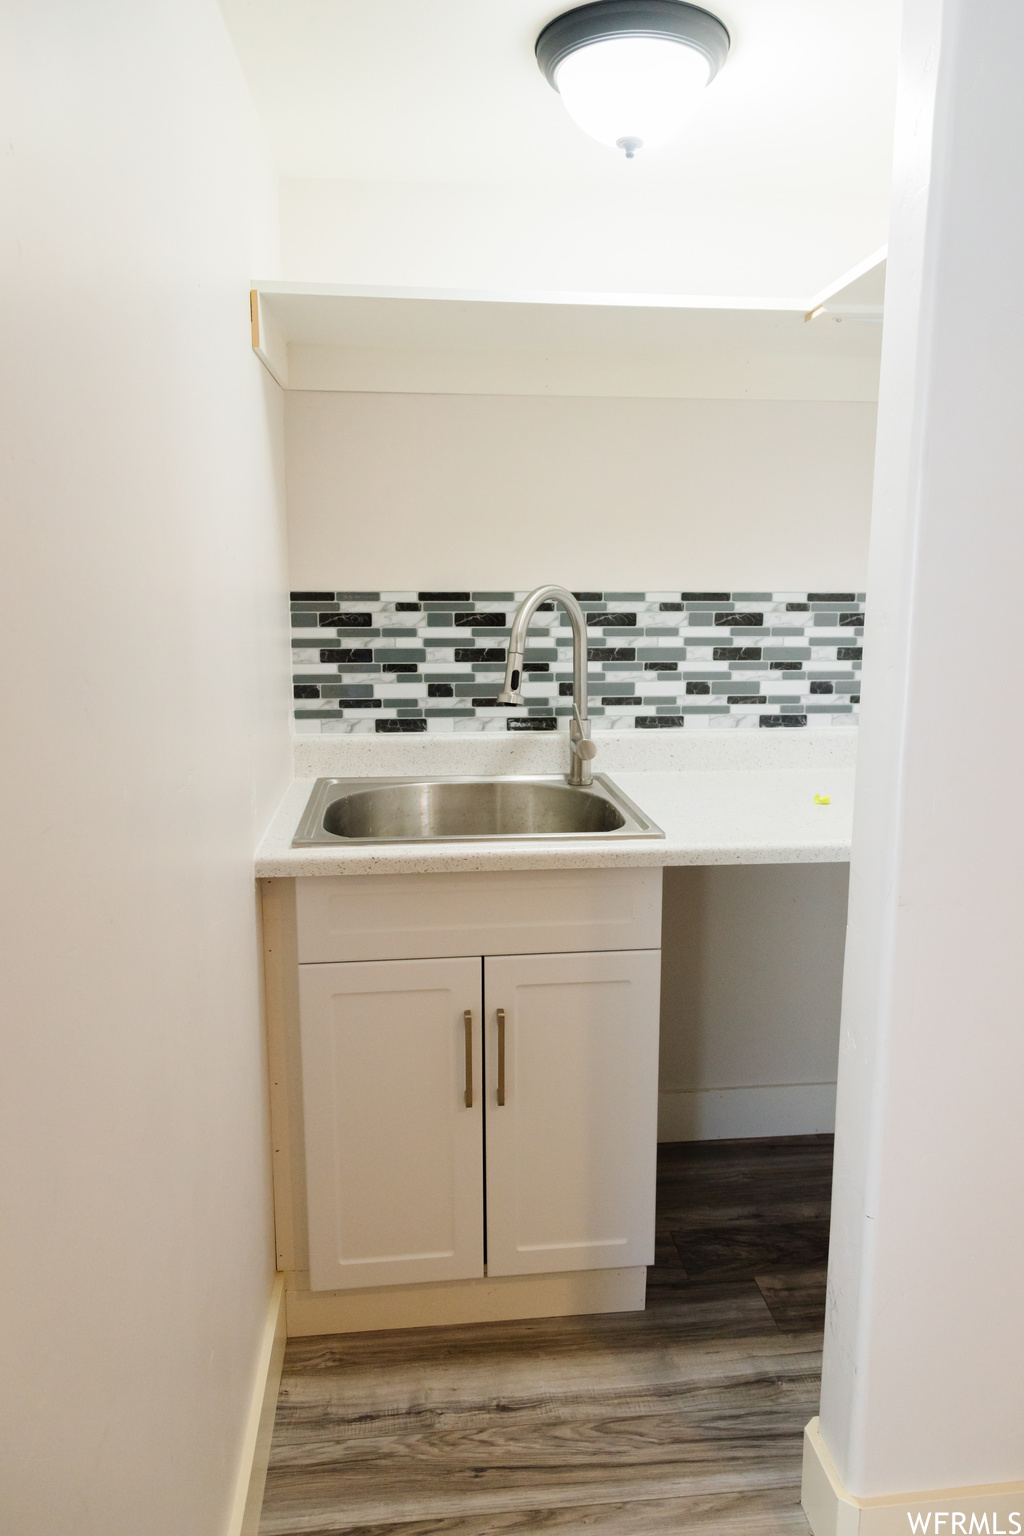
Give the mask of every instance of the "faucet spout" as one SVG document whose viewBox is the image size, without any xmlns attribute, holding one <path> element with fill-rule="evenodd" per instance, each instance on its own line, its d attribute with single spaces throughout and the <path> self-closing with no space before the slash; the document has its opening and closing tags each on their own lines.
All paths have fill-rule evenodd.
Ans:
<svg viewBox="0 0 1024 1536">
<path fill-rule="evenodd" d="M 522 686 L 525 649 L 530 620 L 542 602 L 556 602 L 568 613 L 573 633 L 573 713 L 570 725 L 570 758 L 568 782 L 577 788 L 592 783 L 591 761 L 598 750 L 592 740 L 588 712 L 586 620 L 577 600 L 567 589 L 557 585 L 547 585 L 535 589 L 524 598 L 513 619 L 508 648 L 504 686 L 497 703 L 513 706 L 523 706 Z"/>
</svg>

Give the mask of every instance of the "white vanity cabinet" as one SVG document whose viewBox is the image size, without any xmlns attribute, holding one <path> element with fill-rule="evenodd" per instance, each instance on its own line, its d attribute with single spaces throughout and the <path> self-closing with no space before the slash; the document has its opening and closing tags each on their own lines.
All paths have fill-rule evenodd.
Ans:
<svg viewBox="0 0 1024 1536">
<path fill-rule="evenodd" d="M 653 1262 L 655 1194 L 660 951 L 636 950 L 490 957 L 485 962 L 485 1107 L 488 1274 L 505 1275 L 644 1265 Z M 504 1020 L 504 1071 L 501 1062 L 499 1011 Z"/>
<path fill-rule="evenodd" d="M 279 1263 L 297 1291 L 343 1293 L 407 1287 L 431 1289 L 504 1285 L 505 1305 L 515 1308 L 515 1278 L 604 1271 L 640 1276 L 653 1258 L 661 899 L 661 871 L 627 869 L 313 878 L 265 882 L 264 899 Z"/>
<path fill-rule="evenodd" d="M 478 1043 L 482 997 L 480 960 L 447 958 L 303 965 L 300 969 L 299 994 L 311 1287 L 318 1290 L 481 1276 L 484 1272 L 481 1054 Z"/>
</svg>

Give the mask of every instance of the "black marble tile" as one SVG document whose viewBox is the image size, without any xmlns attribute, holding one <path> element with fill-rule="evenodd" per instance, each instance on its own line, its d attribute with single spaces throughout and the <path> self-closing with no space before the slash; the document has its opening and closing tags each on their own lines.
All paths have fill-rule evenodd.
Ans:
<svg viewBox="0 0 1024 1536">
<path fill-rule="evenodd" d="M 706 592 L 684 592 L 680 594 L 682 600 L 686 602 L 727 602 L 731 600 L 732 594 L 724 591 Z"/>
<path fill-rule="evenodd" d="M 636 657 L 635 647 L 589 647 L 587 653 L 589 661 L 634 661 Z"/>
<path fill-rule="evenodd" d="M 713 659 L 717 661 L 760 661 L 762 657 L 762 649 L 758 647 L 722 647 L 713 647 Z"/>
<path fill-rule="evenodd" d="M 637 616 L 635 612 L 628 612 L 608 613 L 596 612 L 586 614 L 586 621 L 588 625 L 607 627 L 635 627 L 637 622 Z"/>
<path fill-rule="evenodd" d="M 550 663 L 546 662 L 524 662 L 523 669 L 524 673 L 531 674 L 544 674 L 550 672 Z"/>
<path fill-rule="evenodd" d="M 819 602 L 824 603 L 852 603 L 857 601 L 856 592 L 810 592 L 807 594 L 809 603 Z"/>
<path fill-rule="evenodd" d="M 321 648 L 319 653 L 321 663 L 370 662 L 374 659 L 372 650 L 368 649 L 343 647 L 345 648 Z"/>
<path fill-rule="evenodd" d="M 641 715 L 634 718 L 635 729 L 681 728 L 686 724 L 683 715 Z"/>
<path fill-rule="evenodd" d="M 800 661 L 773 661 L 768 664 L 771 671 L 803 671 L 805 664 Z"/>
<path fill-rule="evenodd" d="M 807 715 L 803 713 L 796 713 L 792 714 L 759 715 L 759 728 L 792 728 L 807 727 Z"/>
<path fill-rule="evenodd" d="M 810 604 L 807 602 L 787 602 L 785 608 L 787 612 L 810 612 Z"/>
<path fill-rule="evenodd" d="M 580 591 L 572 594 L 578 602 L 599 602 L 603 601 L 603 593 L 600 591 Z"/>
<path fill-rule="evenodd" d="M 839 613 L 839 626 L 859 627 L 864 625 L 865 619 L 863 612 Z"/>
<path fill-rule="evenodd" d="M 368 612 L 324 612 L 319 615 L 319 627 L 335 627 L 352 629 L 369 628 L 373 625 L 373 615 Z"/>
<path fill-rule="evenodd" d="M 634 707 L 640 707 L 644 701 L 640 698 L 632 696 L 613 695 L 611 696 L 601 696 L 601 704 L 605 706 Z"/>
<path fill-rule="evenodd" d="M 839 646 L 837 649 L 837 661 L 847 660 L 848 661 L 858 661 L 862 659 L 863 655 L 863 647 L 849 647 Z"/>
<path fill-rule="evenodd" d="M 459 662 L 478 662 L 489 661 L 505 663 L 506 657 L 506 648 L 478 648 L 456 648 L 454 652 L 454 661 Z"/>
<path fill-rule="evenodd" d="M 819 680 L 812 680 L 810 684 L 810 694 L 834 694 L 834 687 L 831 682 Z"/>
<path fill-rule="evenodd" d="M 679 662 L 657 662 L 647 661 L 643 663 L 644 671 L 654 672 L 677 673 L 679 669 Z"/>
<path fill-rule="evenodd" d="M 294 591 L 289 594 L 291 602 L 335 602 L 335 592 L 316 591 Z"/>
<path fill-rule="evenodd" d="M 320 690 L 318 686 L 310 685 L 293 685 L 293 697 L 296 699 L 315 699 L 320 697 Z"/>
<path fill-rule="evenodd" d="M 377 719 L 375 723 L 375 733 L 382 734 L 420 733 L 427 731 L 427 723 L 425 719 Z"/>
<path fill-rule="evenodd" d="M 428 684 L 427 689 L 427 696 L 430 698 L 450 698 L 454 697 L 454 686 L 447 684 Z"/>
<path fill-rule="evenodd" d="M 467 613 L 458 612 L 454 614 L 454 627 L 497 628 L 506 626 L 506 615 L 502 612 L 478 611 Z"/>
<path fill-rule="evenodd" d="M 421 604 L 418 602 L 395 602 L 395 608 L 396 612 L 417 612 L 421 611 Z"/>
<path fill-rule="evenodd" d="M 454 601 L 465 602 L 471 601 L 471 593 L 467 591 L 420 591 L 417 595 L 420 602 L 450 602 Z"/>
<path fill-rule="evenodd" d="M 414 663 L 387 663 L 382 665 L 381 669 L 384 674 L 417 674 L 419 670 L 418 664 Z"/>
</svg>

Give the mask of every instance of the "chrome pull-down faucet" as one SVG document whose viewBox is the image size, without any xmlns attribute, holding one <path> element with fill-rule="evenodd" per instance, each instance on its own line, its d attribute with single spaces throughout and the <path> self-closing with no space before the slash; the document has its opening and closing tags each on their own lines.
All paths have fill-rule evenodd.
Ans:
<svg viewBox="0 0 1024 1536">
<path fill-rule="evenodd" d="M 573 631 L 573 712 L 569 727 L 570 745 L 569 784 L 578 788 L 592 783 L 591 761 L 598 750 L 592 739 L 587 704 L 587 633 L 585 616 L 571 592 L 557 585 L 549 585 L 536 588 L 524 598 L 513 619 L 508 649 L 504 687 L 497 700 L 500 705 L 523 705 L 525 701 L 521 692 L 525 646 L 530 622 L 539 605 L 544 602 L 558 602 L 568 614 Z"/>
</svg>

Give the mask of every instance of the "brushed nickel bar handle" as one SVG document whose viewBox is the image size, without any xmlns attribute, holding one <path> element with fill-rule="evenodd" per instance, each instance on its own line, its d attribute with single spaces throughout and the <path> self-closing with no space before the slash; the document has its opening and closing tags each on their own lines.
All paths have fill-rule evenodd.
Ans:
<svg viewBox="0 0 1024 1536">
<path fill-rule="evenodd" d="M 497 1106 L 504 1107 L 506 1102 L 505 1081 L 505 1056 L 506 1022 L 504 1009 L 498 1008 L 496 1012 L 498 1036 L 497 1102 Z"/>
<path fill-rule="evenodd" d="M 465 1057 L 465 1081 L 464 1104 L 467 1109 L 473 1108 L 473 1060 L 472 1037 L 472 1011 L 467 1009 L 464 1013 Z"/>
</svg>

